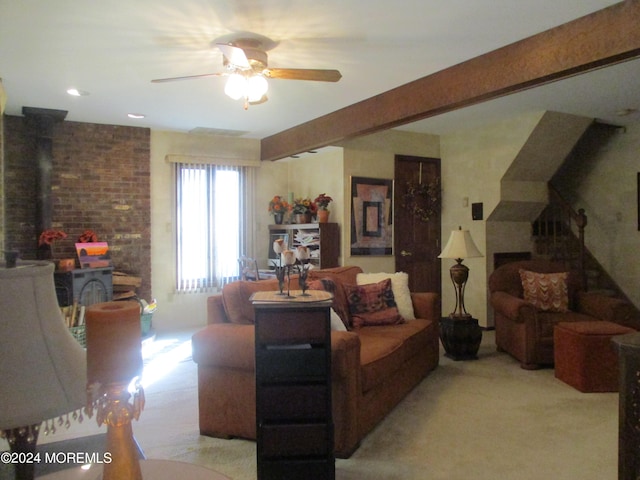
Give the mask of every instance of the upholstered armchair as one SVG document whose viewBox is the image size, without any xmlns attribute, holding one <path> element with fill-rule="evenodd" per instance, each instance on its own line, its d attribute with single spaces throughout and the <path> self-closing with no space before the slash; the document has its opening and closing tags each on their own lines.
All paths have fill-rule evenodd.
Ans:
<svg viewBox="0 0 640 480">
<path fill-rule="evenodd" d="M 523 369 L 535 369 L 553 364 L 554 360 L 553 335 L 554 327 L 558 322 L 590 321 L 606 320 L 640 330 L 640 322 L 635 316 L 635 309 L 625 301 L 600 294 L 581 291 L 580 277 L 576 271 L 568 271 L 564 264 L 543 260 L 529 260 L 509 263 L 497 268 L 489 277 L 489 287 L 490 303 L 494 310 L 495 334 L 497 349 L 508 353 L 519 361 Z M 543 300 L 531 299 L 531 288 L 527 289 L 526 301 L 520 270 L 528 272 L 551 274 L 543 277 L 532 274 L 525 276 L 525 285 L 527 281 L 535 283 L 540 278 L 552 283 L 537 289 Z M 566 298 L 553 298 L 564 291 Z"/>
</svg>

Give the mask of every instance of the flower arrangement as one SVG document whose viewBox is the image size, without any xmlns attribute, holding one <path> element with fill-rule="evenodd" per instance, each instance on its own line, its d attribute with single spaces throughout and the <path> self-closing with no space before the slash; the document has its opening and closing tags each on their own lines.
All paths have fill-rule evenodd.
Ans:
<svg viewBox="0 0 640 480">
<path fill-rule="evenodd" d="M 327 210 L 328 208 L 329 203 L 333 201 L 332 197 L 329 196 L 324 193 L 321 193 L 314 201 L 314 202 L 317 206 L 319 210 Z"/>
<path fill-rule="evenodd" d="M 292 214 L 313 214 L 316 212 L 317 208 L 314 202 L 312 202 L 310 198 L 299 198 L 295 199 L 292 207 Z"/>
<path fill-rule="evenodd" d="M 48 229 L 43 231 L 40 235 L 38 245 L 41 247 L 46 245 L 51 246 L 57 240 L 63 239 L 67 238 L 67 234 L 60 230 Z"/>
<path fill-rule="evenodd" d="M 98 238 L 96 233 L 92 230 L 88 229 L 83 232 L 77 239 L 77 243 L 91 243 L 98 242 Z"/>
<path fill-rule="evenodd" d="M 282 196 L 276 195 L 270 200 L 268 209 L 269 213 L 274 215 L 286 213 L 290 208 L 290 206 L 286 200 L 284 200 Z"/>
</svg>

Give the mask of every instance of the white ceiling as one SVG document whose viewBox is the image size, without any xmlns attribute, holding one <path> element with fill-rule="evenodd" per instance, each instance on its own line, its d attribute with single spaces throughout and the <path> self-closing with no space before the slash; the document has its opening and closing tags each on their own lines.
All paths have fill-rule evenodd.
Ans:
<svg viewBox="0 0 640 480">
<path fill-rule="evenodd" d="M 67 110 L 70 121 L 149 127 L 153 129 L 187 131 L 199 128 L 244 132 L 246 138 L 263 138 L 484 53 L 616 3 L 610 0 L 396 0 L 229 0 L 0 0 L 0 74 L 7 96 L 6 114 L 20 116 L 23 106 Z M 408 125 L 401 128 L 440 134 L 531 110 L 554 110 L 597 118 L 619 124 L 640 121 L 638 113 L 619 118 L 615 112 L 627 108 L 640 109 L 640 60 L 636 60 Z M 151 79 L 222 71 L 222 54 L 211 43 L 220 37 L 245 31 L 269 37 L 278 44 L 269 53 L 269 66 L 285 68 L 325 68 L 341 70 L 343 78 L 337 83 L 270 79 L 269 102 L 244 109 L 241 101 L 233 101 L 224 94 L 224 76 L 152 85 Z M 90 93 L 86 97 L 71 97 L 65 93 L 70 86 Z M 128 119 L 127 113 L 145 113 L 143 120 Z"/>
</svg>

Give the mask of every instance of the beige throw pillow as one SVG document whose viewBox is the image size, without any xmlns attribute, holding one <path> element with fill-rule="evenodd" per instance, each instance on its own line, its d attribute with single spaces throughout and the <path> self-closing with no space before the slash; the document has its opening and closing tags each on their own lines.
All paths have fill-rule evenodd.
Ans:
<svg viewBox="0 0 640 480">
<path fill-rule="evenodd" d="M 391 278 L 391 286 L 399 313 L 406 320 L 411 320 L 416 319 L 408 285 L 408 274 L 404 272 L 390 273 L 359 273 L 356 278 L 357 285 L 363 285 L 377 283 L 388 278 Z"/>
<path fill-rule="evenodd" d="M 521 279 L 523 288 L 524 300 L 533 304 L 539 311 L 560 312 L 568 312 L 568 285 L 567 287 L 568 272 L 554 273 L 539 273 L 520 269 L 519 272 Z"/>
</svg>

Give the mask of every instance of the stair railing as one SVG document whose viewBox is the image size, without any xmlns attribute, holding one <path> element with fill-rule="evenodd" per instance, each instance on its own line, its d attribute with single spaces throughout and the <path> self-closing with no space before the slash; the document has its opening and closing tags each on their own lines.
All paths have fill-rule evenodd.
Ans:
<svg viewBox="0 0 640 480">
<path fill-rule="evenodd" d="M 587 290 L 587 280 L 585 268 L 585 229 L 587 225 L 587 217 L 584 209 L 580 209 L 576 212 L 571 206 L 551 184 L 548 184 L 549 196 L 551 208 L 545 210 L 549 214 L 553 217 L 544 221 L 548 225 L 553 225 L 553 232 L 546 232 L 548 237 L 549 234 L 554 235 L 552 239 L 547 238 L 554 246 L 554 253 L 555 259 L 563 261 L 569 265 L 575 266 L 579 273 L 583 289 Z M 575 251 L 576 243 L 571 237 L 572 231 L 577 239 L 577 252 Z M 543 231 L 539 234 L 544 236 Z"/>
</svg>

